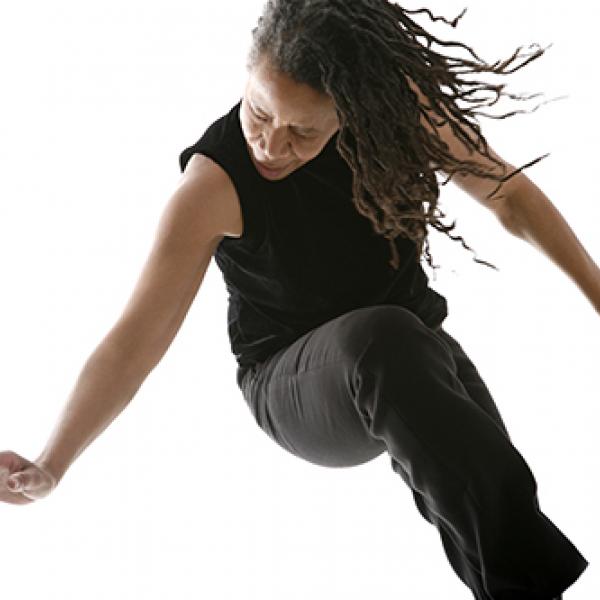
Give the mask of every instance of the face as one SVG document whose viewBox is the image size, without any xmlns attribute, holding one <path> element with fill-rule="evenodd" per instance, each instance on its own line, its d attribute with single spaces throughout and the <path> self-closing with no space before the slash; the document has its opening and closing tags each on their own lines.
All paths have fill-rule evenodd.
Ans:
<svg viewBox="0 0 600 600">
<path fill-rule="evenodd" d="M 331 137 L 339 128 L 339 122 L 332 99 L 307 85 L 297 83 L 285 75 L 272 69 L 265 59 L 250 70 L 240 109 L 240 122 L 251 159 L 257 170 L 264 178 L 271 180 L 281 180 L 319 154 Z M 265 170 L 270 166 L 274 170 Z"/>
</svg>

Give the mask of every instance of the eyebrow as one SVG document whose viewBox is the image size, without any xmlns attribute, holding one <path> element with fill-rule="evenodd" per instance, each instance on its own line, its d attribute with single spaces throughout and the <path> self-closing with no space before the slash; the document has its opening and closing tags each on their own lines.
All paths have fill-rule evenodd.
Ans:
<svg viewBox="0 0 600 600">
<path fill-rule="evenodd" d="M 314 127 L 310 126 L 296 125 L 291 125 L 291 127 L 302 130 L 309 133 L 319 131 Z M 259 111 L 266 115 L 266 116 L 270 117 L 272 116 L 255 102 L 256 101 L 251 100 L 251 105 L 254 109 Z"/>
</svg>

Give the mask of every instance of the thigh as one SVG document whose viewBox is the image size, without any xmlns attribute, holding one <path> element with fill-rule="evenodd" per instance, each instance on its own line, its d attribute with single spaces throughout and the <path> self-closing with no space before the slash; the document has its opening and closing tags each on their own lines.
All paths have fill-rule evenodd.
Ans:
<svg viewBox="0 0 600 600">
<path fill-rule="evenodd" d="M 393 305 L 378 305 L 353 310 L 329 321 L 307 333 L 254 368 L 240 382 L 240 387 L 257 424 L 284 449 L 312 463 L 332 467 L 343 467 L 362 464 L 381 454 L 386 448 L 381 439 L 374 437 L 369 429 L 371 415 L 367 409 L 358 405 L 356 390 L 356 366 L 365 348 L 382 339 L 384 351 L 419 354 L 418 339 L 433 334 L 414 314 L 401 307 Z M 443 329 L 439 328 L 433 333 L 448 351 L 448 363 L 463 386 L 466 401 L 473 402 L 509 437 L 496 405 L 475 367 L 458 342 Z M 397 340 L 392 346 L 386 342 L 391 338 Z M 394 362 L 394 368 L 401 368 L 401 364 Z M 409 378 L 410 372 L 399 378 Z"/>
<path fill-rule="evenodd" d="M 363 415 L 357 407 L 353 387 L 354 353 L 349 352 L 344 340 L 356 335 L 357 325 L 369 317 L 370 311 L 376 311 L 378 307 L 367 307 L 351 311 L 329 321 L 305 334 L 289 346 L 277 352 L 263 363 L 251 369 L 240 385 L 245 399 L 258 425 L 279 445 L 296 456 L 318 465 L 330 467 L 348 467 L 362 464 L 382 454 L 386 449 L 385 444 L 371 435 Z"/>
</svg>

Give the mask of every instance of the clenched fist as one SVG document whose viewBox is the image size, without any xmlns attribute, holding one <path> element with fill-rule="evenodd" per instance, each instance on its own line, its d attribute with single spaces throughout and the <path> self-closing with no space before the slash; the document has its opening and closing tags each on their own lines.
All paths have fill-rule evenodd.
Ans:
<svg viewBox="0 0 600 600">
<path fill-rule="evenodd" d="M 26 459 L 11 451 L 0 452 L 0 501 L 15 504 L 26 504 L 45 497 L 56 487 L 57 481 L 48 471 L 41 466 Z"/>
</svg>

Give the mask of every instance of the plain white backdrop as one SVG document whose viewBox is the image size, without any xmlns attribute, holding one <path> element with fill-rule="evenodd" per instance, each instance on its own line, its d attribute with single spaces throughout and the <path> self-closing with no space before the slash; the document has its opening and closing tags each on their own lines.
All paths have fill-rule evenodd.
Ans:
<svg viewBox="0 0 600 600">
<path fill-rule="evenodd" d="M 51 497 L 28 506 L 0 506 L 2 596 L 56 600 L 210 599 L 215 600 L 427 599 L 466 600 L 473 596 L 449 567 L 436 530 L 421 518 L 403 481 L 391 469 L 388 455 L 352 469 L 327 469 L 304 462 L 280 449 L 256 426 L 235 383 L 235 363 L 226 334 L 226 289 L 214 261 L 177 337 L 131 403 L 73 465 Z M 0 26 L 2 93 L 0 100 L 0 327 L 2 331 L 0 446 L 34 459 L 44 446 L 82 365 L 122 311 L 152 244 L 159 217 L 179 179 L 178 154 L 239 100 L 246 79 L 245 56 L 263 1 L 80 2 L 36 0 L 5 5 Z M 459 245 L 433 234 L 433 256 L 443 267 L 431 285 L 447 297 L 451 311 L 445 327 L 463 344 L 489 386 L 517 445 L 537 477 L 541 508 L 592 563 L 564 599 L 589 600 L 600 592 L 598 385 L 600 319 L 577 287 L 537 250 L 503 230 L 494 217 L 451 183 L 442 189 L 442 206 L 480 257 L 499 265 L 500 273 L 477 265 Z M 469 7 L 456 29 L 416 15 L 418 21 L 440 37 L 469 43 L 488 62 L 507 58 L 519 45 L 553 45 L 544 56 L 505 80 L 513 93 L 543 92 L 547 98 L 567 96 L 532 113 L 503 120 L 480 119 L 489 143 L 503 158 L 520 165 L 549 151 L 552 155 L 526 172 L 558 207 L 596 261 L 600 261 L 597 135 L 597 8 L 590 2 L 573 3 L 567 12 L 558 2 L 506 0 L 493 11 L 483 4 L 436 0 L 425 5 L 450 19 Z M 536 106 L 506 99 L 490 112 Z"/>
</svg>

